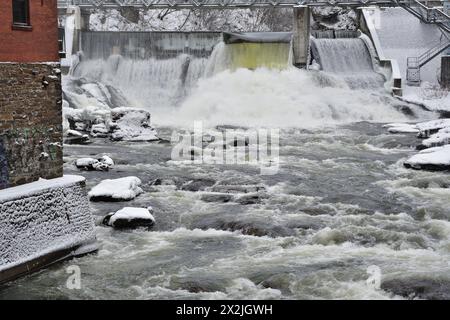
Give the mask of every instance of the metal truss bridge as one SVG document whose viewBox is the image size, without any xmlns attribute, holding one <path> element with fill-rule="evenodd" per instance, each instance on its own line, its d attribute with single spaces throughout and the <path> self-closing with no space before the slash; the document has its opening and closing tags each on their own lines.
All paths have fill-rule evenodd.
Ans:
<svg viewBox="0 0 450 320">
<path fill-rule="evenodd" d="M 132 7 L 154 9 L 163 8 L 239 8 L 258 7 L 291 7 L 300 5 L 315 6 L 344 6 L 342 7 L 355 6 L 401 6 L 401 4 L 407 4 L 415 1 L 405 0 L 340 0 L 58 0 L 58 8 L 63 9 L 69 6 L 78 6 L 85 9 L 100 8 Z"/>
</svg>

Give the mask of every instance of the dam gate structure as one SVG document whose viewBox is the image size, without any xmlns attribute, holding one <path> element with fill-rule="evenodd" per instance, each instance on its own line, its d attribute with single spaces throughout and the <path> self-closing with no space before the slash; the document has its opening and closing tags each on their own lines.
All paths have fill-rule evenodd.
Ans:
<svg viewBox="0 0 450 320">
<path fill-rule="evenodd" d="M 450 47 L 450 17 L 448 11 L 448 1 L 390 0 L 326 0 L 202 0 L 58 0 L 58 7 L 60 11 L 69 10 L 75 6 L 78 10 L 77 29 L 87 29 L 88 25 L 90 10 L 101 8 L 106 9 L 133 8 L 158 9 L 226 9 L 265 8 L 287 8 L 292 7 L 294 12 L 292 42 L 293 56 L 292 63 L 296 66 L 302 68 L 306 67 L 308 63 L 310 31 L 310 7 L 316 7 L 374 7 L 401 7 L 424 23 L 435 25 L 442 33 L 442 39 L 433 45 L 429 49 L 417 56 L 408 57 L 407 63 L 406 80 L 409 85 L 419 85 L 421 80 L 420 73 L 420 68 L 439 55 Z M 442 74 L 449 68 L 441 68 L 441 79 L 447 79 L 448 75 Z M 442 61 L 447 61 L 444 57 Z"/>
</svg>

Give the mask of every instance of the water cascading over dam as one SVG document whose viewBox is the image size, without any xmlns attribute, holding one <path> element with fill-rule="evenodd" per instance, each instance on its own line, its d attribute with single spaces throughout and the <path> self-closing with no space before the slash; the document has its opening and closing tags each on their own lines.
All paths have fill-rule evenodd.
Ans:
<svg viewBox="0 0 450 320">
<path fill-rule="evenodd" d="M 366 120 L 389 121 L 406 119 L 394 107 L 397 103 L 384 94 L 373 95 L 374 90 L 349 90 L 364 88 L 381 90 L 385 77 L 375 72 L 370 53 L 362 39 L 315 39 L 312 44 L 313 56 L 322 66 L 322 72 L 310 72 L 292 67 L 290 33 L 241 34 L 227 37 L 220 33 L 108 32 L 81 32 L 81 43 L 83 52 L 80 56 L 80 62 L 74 64 L 71 71 L 72 77 L 67 77 L 64 85 L 65 97 L 71 107 L 78 109 L 95 105 L 94 110 L 103 109 L 106 113 L 111 108 L 125 106 L 144 108 L 151 112 L 156 125 L 169 126 L 189 125 L 200 119 L 209 125 L 229 124 L 247 126 L 310 126 Z"/>
<path fill-rule="evenodd" d="M 312 57 L 320 66 L 321 70 L 327 73 L 344 79 L 351 88 L 361 88 L 365 89 L 370 88 L 372 89 L 382 87 L 385 80 L 384 76 L 376 72 L 374 65 L 374 60 L 368 47 L 366 42 L 361 38 L 335 38 L 337 39 L 323 38 L 317 39 L 313 38 L 311 42 Z"/>
<path fill-rule="evenodd" d="M 194 32 L 190 33 L 176 32 L 81 32 L 80 37 L 81 48 L 80 61 L 72 66 L 71 75 L 92 82 L 110 85 L 120 90 L 127 99 L 131 105 L 148 109 L 156 107 L 164 107 L 177 105 L 204 73 L 208 59 L 212 52 L 214 47 L 220 40 L 220 33 L 214 32 Z M 68 97 L 69 103 L 77 99 Z"/>
</svg>

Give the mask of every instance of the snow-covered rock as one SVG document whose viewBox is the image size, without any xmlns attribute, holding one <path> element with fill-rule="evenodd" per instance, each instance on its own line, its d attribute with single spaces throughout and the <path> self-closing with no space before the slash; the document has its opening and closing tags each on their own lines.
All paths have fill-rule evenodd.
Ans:
<svg viewBox="0 0 450 320">
<path fill-rule="evenodd" d="M 422 141 L 421 148 L 419 149 L 434 147 L 450 144 L 450 127 L 445 127 L 447 128 L 440 129 L 437 133 L 430 135 L 430 137 Z"/>
<path fill-rule="evenodd" d="M 140 109 L 128 108 L 122 107 L 124 108 L 116 108 L 111 110 L 112 120 L 110 124 L 111 132 L 111 139 L 115 141 L 154 141 L 159 140 L 155 129 L 150 126 L 150 114 L 148 111 Z"/>
<path fill-rule="evenodd" d="M 67 136 L 72 137 L 82 137 L 83 135 L 83 134 L 75 130 L 71 130 L 71 129 L 66 132 Z"/>
<path fill-rule="evenodd" d="M 105 155 L 104 155 L 99 159 L 97 159 L 101 162 L 109 166 L 110 167 L 114 166 L 114 162 L 109 156 Z"/>
<path fill-rule="evenodd" d="M 64 143 L 69 144 L 86 144 L 90 143 L 89 136 L 85 134 L 83 134 L 75 130 L 70 129 L 68 130 L 67 130 L 65 134 L 66 136 L 64 140 Z"/>
<path fill-rule="evenodd" d="M 428 170 L 450 170 L 450 145 L 446 145 L 444 146 L 431 148 L 423 150 L 417 154 L 408 159 L 403 165 L 407 168 Z"/>
<path fill-rule="evenodd" d="M 88 193 L 89 199 L 92 201 L 128 201 L 133 199 L 144 191 L 139 187 L 141 184 L 141 180 L 134 176 L 130 176 L 117 179 L 111 179 L 103 180 Z"/>
<path fill-rule="evenodd" d="M 79 169 L 84 170 L 85 170 L 108 171 L 114 164 L 113 160 L 109 157 L 105 155 L 98 159 L 90 158 L 83 158 L 77 159 L 75 164 Z"/>
<path fill-rule="evenodd" d="M 90 134 L 94 137 L 98 137 L 103 138 L 108 136 L 109 131 L 105 124 L 103 123 L 98 123 L 100 124 L 96 124 L 92 125 Z"/>
<path fill-rule="evenodd" d="M 98 160 L 91 158 L 81 158 L 76 160 L 75 165 L 78 167 L 76 168 L 87 170 L 93 170 L 93 164 L 97 163 L 98 161 Z"/>
<path fill-rule="evenodd" d="M 450 127 L 450 119 L 440 119 L 436 120 L 433 120 L 420 123 L 416 124 L 416 125 L 419 130 L 419 132 L 418 137 L 423 138 L 428 138 L 430 135 L 435 133 L 444 128 L 449 127 Z"/>
<path fill-rule="evenodd" d="M 151 213 L 152 209 L 150 208 L 144 208 L 126 207 L 114 213 L 109 213 L 103 220 L 103 224 L 117 229 L 132 229 L 139 228 L 143 227 L 149 229 L 155 224 L 155 219 Z"/>
<path fill-rule="evenodd" d="M 391 123 L 383 126 L 384 127 L 388 129 L 388 132 L 393 133 L 417 133 L 420 131 L 419 130 L 416 125 L 412 124 L 404 123 Z"/>
</svg>

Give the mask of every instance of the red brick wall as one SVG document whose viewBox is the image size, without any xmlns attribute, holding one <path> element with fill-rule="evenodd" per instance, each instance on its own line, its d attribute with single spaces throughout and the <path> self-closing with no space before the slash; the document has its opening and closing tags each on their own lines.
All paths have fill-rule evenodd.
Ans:
<svg viewBox="0 0 450 320">
<path fill-rule="evenodd" d="M 12 0 L 0 0 L 0 61 L 17 62 L 34 62 L 59 61 L 57 11 L 57 0 L 30 0 L 30 18 L 32 31 L 18 30 L 12 30 Z"/>
</svg>

